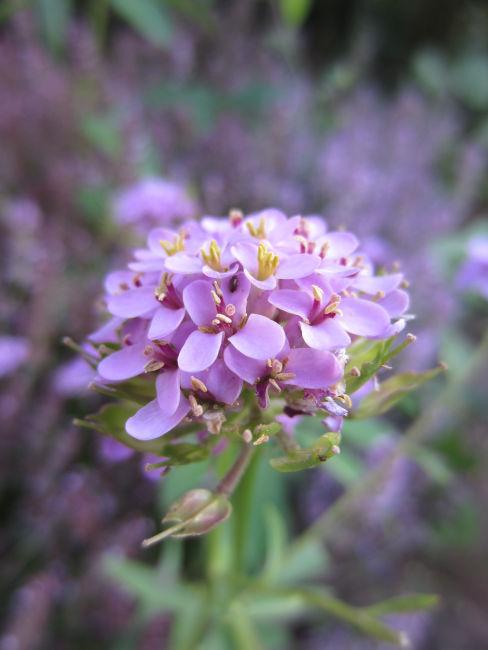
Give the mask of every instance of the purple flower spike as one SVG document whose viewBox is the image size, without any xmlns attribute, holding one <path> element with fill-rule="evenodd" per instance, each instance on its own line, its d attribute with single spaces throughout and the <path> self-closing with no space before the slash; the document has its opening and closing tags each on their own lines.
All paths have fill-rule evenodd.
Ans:
<svg viewBox="0 0 488 650">
<path fill-rule="evenodd" d="M 409 302 L 408 294 L 402 289 L 403 276 L 397 273 L 374 276 L 372 263 L 358 250 L 359 242 L 351 232 L 328 232 L 324 221 L 317 216 L 288 218 L 281 212 L 271 208 L 246 217 L 234 210 L 227 220 L 207 216 L 200 222 L 186 222 L 176 231 L 162 225 L 148 233 L 147 248 L 136 250 L 128 269 L 109 274 L 105 283 L 106 303 L 112 319 L 90 337 L 92 344 L 117 343 L 120 347 L 107 355 L 107 346 L 101 347 L 98 373 L 104 382 L 130 382 L 137 377 L 138 397 L 145 382 L 150 384 L 148 402 L 125 423 L 128 434 L 142 441 L 160 437 L 185 421 L 198 423 L 199 430 L 217 434 L 226 420 L 225 409 L 233 409 L 254 393 L 257 405 L 265 410 L 275 395 L 280 395 L 290 413 L 309 413 L 318 408 L 329 412 L 328 426 L 339 430 L 345 413 L 333 400 L 344 393 L 343 376 L 348 347 L 359 337 L 375 339 L 388 337 L 400 331 Z"/>
</svg>

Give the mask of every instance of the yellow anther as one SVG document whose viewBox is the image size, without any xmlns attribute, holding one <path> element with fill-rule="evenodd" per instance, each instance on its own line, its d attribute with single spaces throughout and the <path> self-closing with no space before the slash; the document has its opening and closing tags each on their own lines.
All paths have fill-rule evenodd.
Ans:
<svg viewBox="0 0 488 650">
<path fill-rule="evenodd" d="M 217 314 L 216 315 L 216 319 L 224 323 L 228 324 L 232 324 L 232 319 L 225 315 L 220 313 L 219 313 Z"/>
<path fill-rule="evenodd" d="M 198 403 L 194 395 L 190 394 L 188 397 L 188 401 L 189 401 L 192 412 L 195 417 L 200 417 L 203 413 L 203 407 L 199 404 Z"/>
<path fill-rule="evenodd" d="M 196 390 L 206 393 L 208 392 L 208 389 L 204 382 L 197 378 L 193 376 L 190 377 L 190 378 L 193 389 Z"/>
<path fill-rule="evenodd" d="M 330 314 L 338 311 L 337 308 L 340 303 L 341 297 L 337 294 L 333 294 L 331 297 L 329 302 L 324 311 L 325 314 Z"/>
<path fill-rule="evenodd" d="M 161 280 L 159 284 L 154 291 L 154 293 L 157 299 L 162 302 L 166 295 L 168 287 L 171 282 L 171 276 L 167 273 L 163 273 Z"/>
<path fill-rule="evenodd" d="M 221 303 L 221 299 L 218 295 L 214 290 L 211 290 L 211 294 L 214 301 L 216 305 L 220 305 Z"/>
<path fill-rule="evenodd" d="M 345 393 L 341 394 L 343 395 L 338 395 L 336 399 L 338 399 L 342 401 L 346 406 L 349 409 L 353 408 L 352 407 L 352 401 L 349 395 Z"/>
<path fill-rule="evenodd" d="M 251 236 L 252 236 L 258 239 L 266 239 L 266 225 L 264 217 L 260 217 L 257 228 L 251 221 L 246 222 L 246 226 Z"/>
<path fill-rule="evenodd" d="M 325 258 L 330 248 L 330 244 L 327 242 L 325 242 L 322 246 L 320 250 L 320 257 Z"/>
<path fill-rule="evenodd" d="M 172 256 L 179 252 L 183 251 L 185 247 L 185 239 L 184 232 L 175 236 L 173 242 L 166 240 L 160 240 L 160 244 L 168 256 Z"/>
<path fill-rule="evenodd" d="M 202 258 L 206 265 L 207 265 L 214 270 L 220 272 L 225 272 L 227 269 L 227 267 L 223 267 L 221 263 L 221 252 L 220 248 L 215 240 L 212 240 L 210 244 L 208 254 L 202 246 L 201 250 L 201 254 Z"/>
<path fill-rule="evenodd" d="M 271 378 L 269 380 L 269 384 L 277 391 L 275 392 L 281 393 L 281 388 L 275 379 Z"/>
<path fill-rule="evenodd" d="M 234 304 L 230 303 L 226 305 L 225 310 L 225 314 L 230 317 L 234 316 L 236 312 L 236 308 Z"/>
<path fill-rule="evenodd" d="M 275 375 L 275 379 L 278 381 L 285 381 L 290 380 L 295 378 L 295 373 L 289 372 L 281 372 Z"/>
<path fill-rule="evenodd" d="M 223 297 L 223 293 L 219 284 L 217 280 L 216 279 L 213 283 L 214 289 L 215 289 L 215 293 L 220 297 Z"/>
<path fill-rule="evenodd" d="M 279 263 L 279 256 L 268 250 L 264 244 L 260 243 L 258 247 L 257 257 L 258 265 L 257 280 L 265 280 L 274 274 Z"/>
<path fill-rule="evenodd" d="M 245 443 L 249 444 L 252 440 L 253 438 L 252 433 L 250 429 L 245 429 L 242 433 L 242 437 Z"/>
<path fill-rule="evenodd" d="M 324 293 L 322 289 L 316 285 L 312 285 L 312 290 L 314 299 L 319 302 L 322 302 L 324 295 Z"/>
<path fill-rule="evenodd" d="M 258 446 L 265 443 L 269 441 L 269 435 L 265 434 L 263 434 L 256 440 L 253 443 L 254 446 Z"/>
</svg>

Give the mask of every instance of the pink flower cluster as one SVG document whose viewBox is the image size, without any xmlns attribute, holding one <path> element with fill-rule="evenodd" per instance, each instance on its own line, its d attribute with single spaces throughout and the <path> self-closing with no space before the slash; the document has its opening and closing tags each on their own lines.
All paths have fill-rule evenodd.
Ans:
<svg viewBox="0 0 488 650">
<path fill-rule="evenodd" d="M 157 227 L 149 233 L 146 248 L 136 250 L 127 270 L 111 273 L 105 281 L 106 305 L 112 319 L 90 337 L 93 343 L 117 343 L 121 347 L 100 360 L 98 373 L 105 382 L 120 382 L 139 376 L 154 384 L 154 398 L 125 423 L 128 434 L 145 441 L 165 434 L 187 418 L 203 418 L 218 405 L 236 406 L 244 388 L 254 390 L 258 406 L 266 408 L 272 395 L 301 401 L 340 417 L 343 409 L 333 401 L 344 392 L 343 377 L 348 347 L 358 337 L 380 339 L 392 336 L 404 327 L 403 315 L 409 304 L 408 294 L 400 288 L 404 277 L 399 273 L 376 275 L 369 260 L 358 252 L 359 240 L 350 232 L 328 231 L 324 220 L 318 216 L 288 218 L 276 208 L 245 216 L 235 209 L 227 218 L 204 217 L 200 222 L 188 222 L 177 231 Z"/>
</svg>

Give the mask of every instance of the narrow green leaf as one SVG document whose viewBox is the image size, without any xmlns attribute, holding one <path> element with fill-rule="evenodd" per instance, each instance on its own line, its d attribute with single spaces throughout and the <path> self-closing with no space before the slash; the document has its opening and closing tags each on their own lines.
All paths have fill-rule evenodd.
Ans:
<svg viewBox="0 0 488 650">
<path fill-rule="evenodd" d="M 437 376 L 444 371 L 444 367 L 438 367 L 421 373 L 411 372 L 400 373 L 386 380 L 380 385 L 379 389 L 371 392 L 362 400 L 359 406 L 353 413 L 354 417 L 359 418 L 366 418 L 375 417 L 386 412 L 406 395 Z"/>
<path fill-rule="evenodd" d="M 315 467 L 325 462 L 339 453 L 340 434 L 330 432 L 320 437 L 314 446 L 308 449 L 300 449 L 294 450 L 285 456 L 271 459 L 270 464 L 276 470 L 282 472 L 294 472 Z"/>
<path fill-rule="evenodd" d="M 282 564 L 287 535 L 285 524 L 283 519 L 278 510 L 273 504 L 269 504 L 265 512 L 266 542 L 266 555 L 264 564 L 263 575 L 265 579 L 272 580 L 278 573 Z"/>
<path fill-rule="evenodd" d="M 311 4 L 311 0 L 280 0 L 280 7 L 284 22 L 291 27 L 298 27 L 302 25 L 306 18 L 310 10 Z"/>
<path fill-rule="evenodd" d="M 37 0 L 37 4 L 42 32 L 48 46 L 54 54 L 59 54 L 63 49 L 66 42 L 67 34 L 72 8 L 72 4 L 71 0 Z"/>
<path fill-rule="evenodd" d="M 409 595 L 401 595 L 362 609 L 362 611 L 374 616 L 379 616 L 396 613 L 409 613 L 434 608 L 439 604 L 439 596 L 432 594 L 413 594 Z"/>
<path fill-rule="evenodd" d="M 111 5 L 113 9 L 137 31 L 155 45 L 162 47 L 166 47 L 170 44 L 172 36 L 173 28 L 171 19 L 163 3 L 155 0 L 111 0 Z"/>
<path fill-rule="evenodd" d="M 320 609 L 354 627 L 365 635 L 380 641 L 387 642 L 402 647 L 408 647 L 408 639 L 404 633 L 398 632 L 380 621 L 363 609 L 353 607 L 321 590 L 299 590 L 301 594 L 309 605 Z"/>
</svg>

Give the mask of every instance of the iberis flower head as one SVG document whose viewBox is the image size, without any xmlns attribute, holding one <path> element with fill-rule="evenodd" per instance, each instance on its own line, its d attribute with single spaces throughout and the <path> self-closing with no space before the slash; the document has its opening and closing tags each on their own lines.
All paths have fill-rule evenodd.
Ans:
<svg viewBox="0 0 488 650">
<path fill-rule="evenodd" d="M 224 423 L 251 402 L 255 421 L 271 408 L 278 417 L 320 413 L 337 430 L 352 401 L 345 392 L 345 375 L 349 350 L 359 339 L 383 340 L 395 335 L 405 326 L 403 316 L 409 302 L 400 272 L 376 274 L 370 261 L 360 252 L 358 239 L 349 232 L 327 230 L 325 221 L 319 217 L 286 216 L 275 208 L 246 216 L 234 209 L 227 218 L 206 217 L 185 224 L 175 231 L 163 226 L 150 231 L 145 248 L 137 249 L 127 269 L 109 274 L 105 282 L 105 304 L 111 318 L 89 338 L 100 356 L 97 381 L 111 387 L 137 379 L 138 410 L 126 420 L 126 432 L 135 439 L 146 441 L 156 439 L 181 425 L 193 424 L 210 433 L 219 433 Z"/>
</svg>

